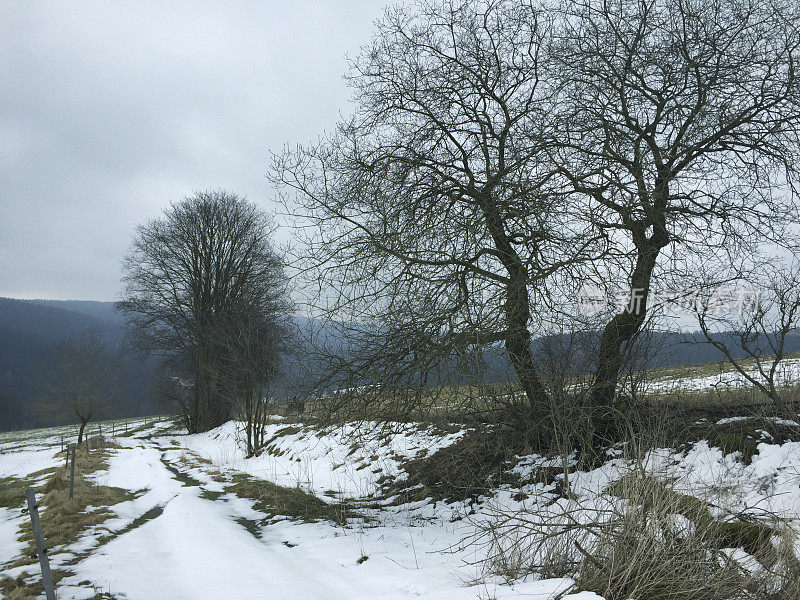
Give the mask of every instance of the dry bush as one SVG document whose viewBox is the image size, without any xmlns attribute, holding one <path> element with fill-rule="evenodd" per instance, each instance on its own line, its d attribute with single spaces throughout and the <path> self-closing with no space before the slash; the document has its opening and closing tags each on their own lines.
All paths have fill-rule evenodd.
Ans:
<svg viewBox="0 0 800 600">
<path fill-rule="evenodd" d="M 747 584 L 748 575 L 720 549 L 713 527 L 699 524 L 708 509 L 702 502 L 686 501 L 687 506 L 681 507 L 676 501 L 685 498 L 655 478 L 637 475 L 621 478 L 609 491 L 625 501 L 610 503 L 614 508 L 606 522 L 595 530 L 595 538 L 581 550 L 582 558 L 576 571 L 578 584 L 581 588 L 594 591 L 610 600 L 663 600 L 720 600 L 738 597 Z"/>
<path fill-rule="evenodd" d="M 504 468 L 515 455 L 523 453 L 526 446 L 526 438 L 513 430 L 501 427 L 479 426 L 468 431 L 454 444 L 441 448 L 429 455 L 409 460 L 401 466 L 408 476 L 388 486 L 386 490 L 388 495 L 398 495 L 398 501 L 404 502 L 430 499 L 454 502 L 470 499 L 474 502 L 481 496 L 487 495 L 499 484 L 515 481 L 514 476 Z"/>
<path fill-rule="evenodd" d="M 512 580 L 531 574 L 541 577 L 572 577 L 579 589 L 592 591 L 609 600 L 797 600 L 800 589 L 800 563 L 794 553 L 795 534 L 786 523 L 769 514 L 725 515 L 704 500 L 677 491 L 674 483 L 665 474 L 634 468 L 598 494 L 557 498 L 515 511 L 495 510 L 491 521 L 478 524 L 478 533 L 473 541 L 484 545 L 488 555 L 487 572 Z"/>
</svg>

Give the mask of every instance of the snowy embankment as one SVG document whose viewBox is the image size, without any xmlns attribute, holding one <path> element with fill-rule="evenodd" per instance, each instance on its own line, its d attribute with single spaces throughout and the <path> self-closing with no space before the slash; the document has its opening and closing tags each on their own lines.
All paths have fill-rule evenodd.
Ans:
<svg viewBox="0 0 800 600">
<path fill-rule="evenodd" d="M 486 573 L 486 546 L 464 543 L 500 514 L 542 515 L 580 511 L 587 518 L 604 507 L 608 486 L 630 470 L 630 463 L 617 458 L 592 471 L 569 474 L 569 495 L 540 480 L 536 470 L 553 462 L 536 456 L 520 457 L 513 469 L 520 478 L 518 484 L 502 486 L 490 497 L 476 503 L 417 502 L 401 504 L 377 500 L 378 481 L 385 475 L 403 476 L 402 463 L 456 442 L 464 432 L 450 433 L 410 424 L 381 429 L 371 426 L 320 429 L 278 421 L 268 427 L 269 451 L 256 458 L 244 459 L 234 422 L 204 434 L 186 435 L 161 423 L 115 439 L 120 448 L 111 450 L 107 468 L 91 476 L 97 484 L 128 490 L 129 498 L 109 507 L 111 517 L 82 531 L 78 540 L 51 552 L 52 566 L 65 574 L 59 584 L 59 599 L 88 599 L 102 591 L 118 599 L 149 600 L 277 597 L 340 599 L 408 598 L 465 599 L 469 598 L 599 600 L 595 593 L 572 591 L 571 579 L 536 580 L 532 575 L 509 584 L 506 579 Z M 772 443 L 766 437 L 749 463 L 700 441 L 684 451 L 663 449 L 648 453 L 646 468 L 674 481 L 677 490 L 710 501 L 718 514 L 775 513 L 796 527 L 800 521 L 800 442 Z M 231 482 L 237 472 L 310 492 L 329 503 L 348 499 L 356 508 L 346 526 L 325 520 L 306 522 L 281 517 L 266 519 L 250 498 L 238 496 Z M 33 435 L 0 437 L 0 476 L 25 477 L 61 463 L 59 431 L 43 431 Z M 18 508 L 0 509 L 0 571 L 6 577 L 38 578 L 38 565 L 9 566 L 25 549 L 17 534 L 25 519 Z"/>
<path fill-rule="evenodd" d="M 181 438 L 182 445 L 209 460 L 219 469 L 239 471 L 286 486 L 298 487 L 322 497 L 333 498 L 368 498 L 376 492 L 378 479 L 387 476 L 403 477 L 400 465 L 407 460 L 431 454 L 457 441 L 465 432 L 448 433 L 440 432 L 431 427 L 405 423 L 382 425 L 367 423 L 356 426 L 349 424 L 322 429 L 278 422 L 267 426 L 265 439 L 269 441 L 268 450 L 257 457 L 246 459 L 240 441 L 241 433 L 235 422 L 231 422 L 213 431 Z"/>
</svg>

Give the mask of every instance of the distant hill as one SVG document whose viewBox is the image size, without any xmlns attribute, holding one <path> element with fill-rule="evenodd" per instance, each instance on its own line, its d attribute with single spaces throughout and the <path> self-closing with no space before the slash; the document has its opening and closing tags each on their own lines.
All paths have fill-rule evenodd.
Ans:
<svg viewBox="0 0 800 600">
<path fill-rule="evenodd" d="M 109 328 L 109 321 L 73 310 L 67 309 L 67 303 L 60 307 L 41 304 L 37 301 L 30 301 L 7 298 L 0 298 L 0 327 L 17 330 L 27 334 L 50 340 L 56 340 L 64 337 L 69 338 L 78 335 L 90 329 L 105 331 Z"/>
<path fill-rule="evenodd" d="M 41 365 L 57 342 L 62 339 L 79 339 L 89 332 L 98 334 L 113 352 L 122 352 L 124 348 L 124 320 L 116 312 L 111 302 L 23 300 L 0 297 L 0 430 L 52 424 L 38 412 L 36 402 L 39 392 L 38 378 Z M 138 416 L 157 412 L 148 397 L 147 390 L 154 361 L 145 362 L 130 352 L 123 355 L 123 387 L 115 416 Z"/>
<path fill-rule="evenodd" d="M 125 333 L 123 316 L 115 311 L 113 302 L 62 300 L 23 300 L 0 297 L 0 430 L 49 425 L 36 411 L 39 366 L 59 339 L 77 339 L 91 331 L 96 332 L 113 351 L 124 350 Z M 273 388 L 273 394 L 289 398 L 297 387 L 312 380 L 327 368 L 324 363 L 305 360 L 308 356 L 305 338 L 311 330 L 316 338 L 325 340 L 334 347 L 348 348 L 348 344 L 341 339 L 337 329 L 324 321 L 297 316 L 294 320 L 300 334 L 295 342 L 293 355 L 284 358 L 284 374 Z M 646 363 L 650 368 L 719 361 L 725 358 L 712 345 L 702 343 L 700 334 L 651 333 Z M 144 361 L 130 352 L 124 356 L 124 388 L 117 416 L 138 416 L 164 411 L 148 395 L 149 382 L 156 364 L 154 360 Z M 512 370 L 501 347 L 485 352 L 485 381 L 504 380 Z M 585 332 L 578 335 L 571 346 L 579 348 L 584 356 L 577 369 L 590 371 L 598 336 L 597 332 Z M 567 337 L 555 338 L 538 338 L 531 346 L 536 353 L 548 344 L 562 348 L 569 345 Z M 800 352 L 800 334 L 791 334 L 787 340 L 786 352 Z M 434 378 L 428 380 L 430 384 L 459 384 L 458 380 L 438 381 Z M 734 341 L 731 334 L 721 334 L 720 338 L 730 343 Z"/>
<path fill-rule="evenodd" d="M 113 323 L 119 325 L 124 325 L 124 316 L 114 308 L 114 302 L 96 301 L 68 300 L 30 300 L 31 303 L 42 306 L 65 310 L 83 315 L 106 322 Z"/>
</svg>

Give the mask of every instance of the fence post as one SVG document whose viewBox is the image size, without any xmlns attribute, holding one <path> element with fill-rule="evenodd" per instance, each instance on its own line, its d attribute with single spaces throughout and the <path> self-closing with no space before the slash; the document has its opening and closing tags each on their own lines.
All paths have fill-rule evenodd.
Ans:
<svg viewBox="0 0 800 600">
<path fill-rule="evenodd" d="M 47 600 L 56 600 L 53 582 L 45 540 L 42 530 L 38 512 L 38 505 L 32 488 L 27 488 L 27 503 L 32 525 L 37 548 L 37 552 L 42 572 L 42 579 Z"/>
<path fill-rule="evenodd" d="M 71 462 L 70 477 L 69 496 L 69 500 L 73 499 L 74 480 L 75 462 L 75 445 L 71 445 Z"/>
</svg>

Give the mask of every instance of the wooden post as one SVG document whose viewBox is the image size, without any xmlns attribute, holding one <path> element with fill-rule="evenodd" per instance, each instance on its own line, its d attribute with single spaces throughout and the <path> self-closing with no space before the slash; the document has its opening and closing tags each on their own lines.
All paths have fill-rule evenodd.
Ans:
<svg viewBox="0 0 800 600">
<path fill-rule="evenodd" d="M 50 572 L 49 560 L 45 541 L 38 512 L 38 505 L 32 488 L 27 488 L 27 502 L 37 548 L 37 552 L 42 572 L 42 579 L 47 600 L 54 600 L 56 599 L 51 571 Z"/>
<path fill-rule="evenodd" d="M 69 496 L 69 500 L 73 499 L 74 480 L 75 460 L 75 448 L 74 444 L 71 448 L 71 462 L 70 477 Z"/>
<path fill-rule="evenodd" d="M 87 455 L 89 454 L 89 440 L 88 433 L 87 436 L 85 438 L 85 447 Z"/>
</svg>

